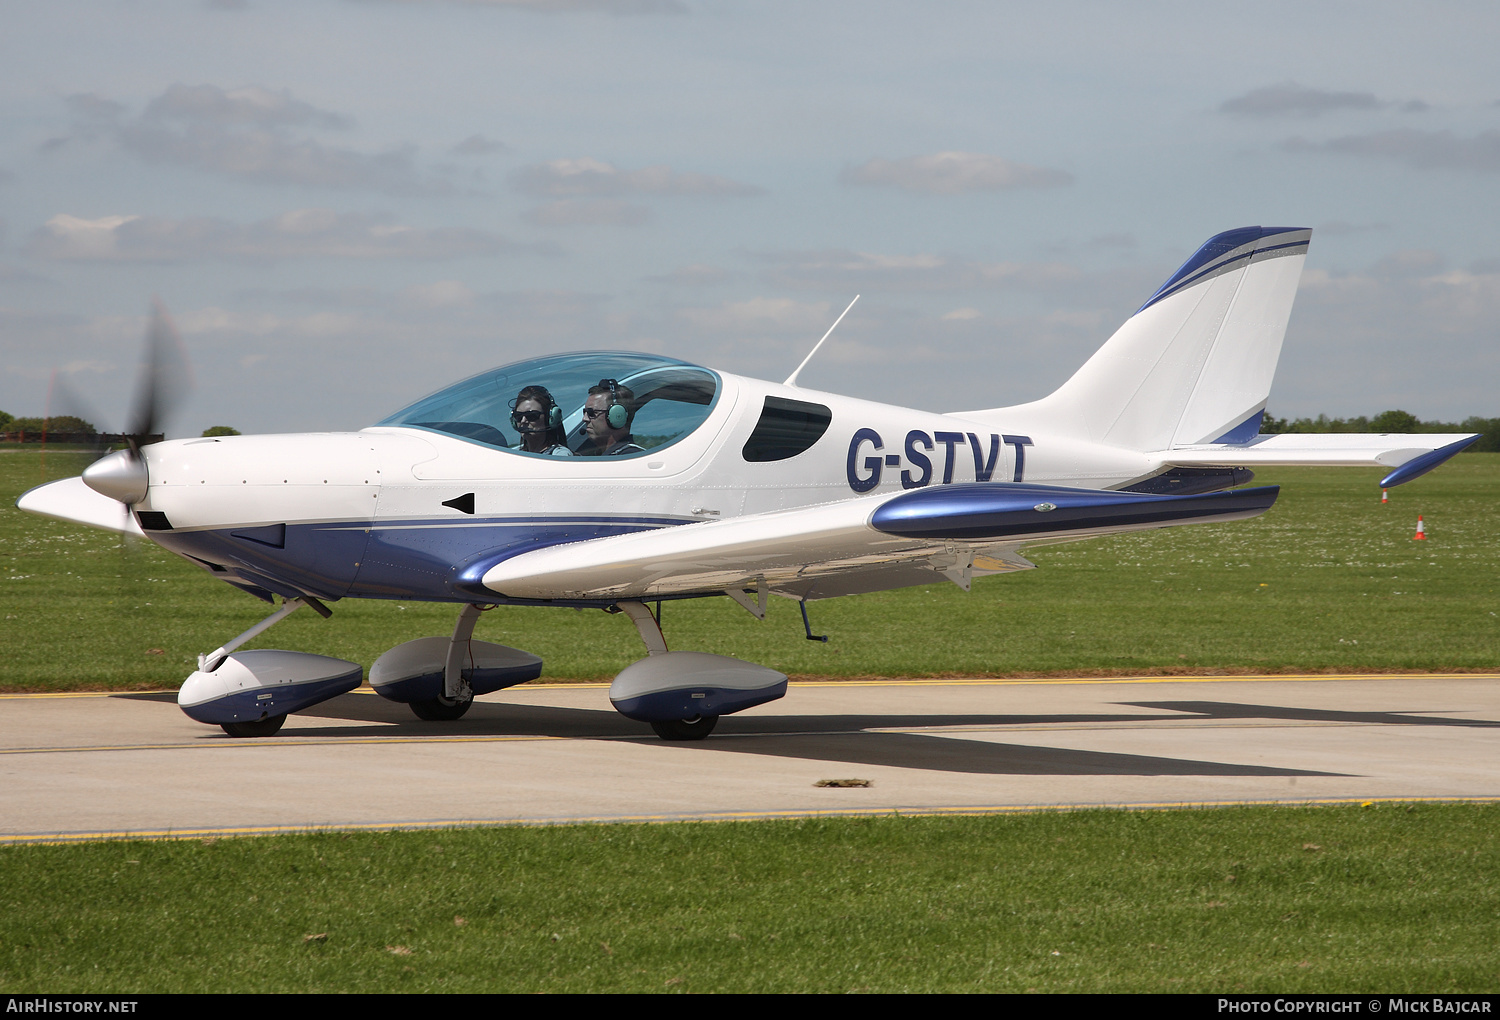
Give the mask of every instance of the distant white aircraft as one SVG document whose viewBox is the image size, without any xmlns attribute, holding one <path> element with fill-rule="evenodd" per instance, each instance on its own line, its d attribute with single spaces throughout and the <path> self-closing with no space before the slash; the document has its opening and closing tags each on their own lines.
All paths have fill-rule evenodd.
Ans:
<svg viewBox="0 0 1500 1020">
<path fill-rule="evenodd" d="M 452 635 L 410 641 L 383 654 L 369 670 L 372 687 L 427 719 L 457 719 L 474 696 L 535 678 L 543 665 L 535 655 L 471 638 L 480 611 L 499 605 L 594 607 L 628 614 L 650 654 L 621 671 L 610 689 L 615 707 L 669 739 L 702 739 L 721 716 L 783 696 L 787 677 L 762 666 L 699 651 L 669 651 L 649 602 L 725 594 L 759 618 L 772 594 L 807 601 L 948 579 L 967 590 L 972 577 L 1031 568 L 1025 547 L 1176 524 L 1248 518 L 1271 507 L 1277 487 L 1238 489 L 1260 465 L 1385 465 L 1387 488 L 1415 478 L 1468 446 L 1477 435 L 1258 435 L 1311 231 L 1247 226 L 1211 237 L 1061 388 L 1034 403 L 938 414 L 804 389 L 720 372 L 660 356 L 615 352 L 568 353 L 504 366 L 450 386 L 358 432 L 172 440 L 109 454 L 76 477 L 33 488 L 17 504 L 38 514 L 144 536 L 240 589 L 282 606 L 261 624 L 203 657 L 178 694 L 185 713 L 237 736 L 271 735 L 293 713 L 359 685 L 361 665 L 303 652 L 235 649 L 296 608 L 350 597 L 448 602 L 463 606 Z"/>
</svg>

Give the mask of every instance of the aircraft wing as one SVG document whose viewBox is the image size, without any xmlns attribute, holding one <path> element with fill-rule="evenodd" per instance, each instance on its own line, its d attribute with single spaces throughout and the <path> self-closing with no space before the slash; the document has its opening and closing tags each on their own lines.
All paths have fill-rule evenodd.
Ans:
<svg viewBox="0 0 1500 1020">
<path fill-rule="evenodd" d="M 936 486 L 821 505 L 614 536 L 471 561 L 453 579 L 456 591 L 541 599 L 648 599 L 661 596 L 760 589 L 799 599 L 814 599 L 928 583 L 944 575 L 967 589 L 970 576 L 1031 568 L 1018 552 L 1023 546 L 1194 522 L 1241 519 L 1261 514 L 1273 504 L 1279 490 L 1273 486 L 1191 495 L 1156 495 L 1019 483 L 974 483 Z"/>
<path fill-rule="evenodd" d="M 1306 466 L 1375 466 L 1396 468 L 1381 480 L 1382 487 L 1393 487 L 1425 474 L 1479 439 L 1479 434 L 1329 434 L 1263 434 L 1241 444 L 1204 444 L 1148 454 L 1169 466 L 1195 467 L 1206 466 L 1233 467 Z"/>
</svg>

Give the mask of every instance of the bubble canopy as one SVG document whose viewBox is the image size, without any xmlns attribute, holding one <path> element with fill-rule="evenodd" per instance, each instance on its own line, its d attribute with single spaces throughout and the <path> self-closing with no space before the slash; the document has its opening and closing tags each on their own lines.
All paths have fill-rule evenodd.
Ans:
<svg viewBox="0 0 1500 1020">
<path fill-rule="evenodd" d="M 522 361 L 478 374 L 438 391 L 376 423 L 380 426 L 404 426 L 442 433 L 523 456 L 597 456 L 604 452 L 588 432 L 583 409 L 591 388 L 615 381 L 614 402 L 625 406 L 630 443 L 618 457 L 639 456 L 675 443 L 700 427 L 710 415 L 720 393 L 719 376 L 708 369 L 658 355 L 618 352 L 581 352 Z M 523 435 L 512 416 L 519 395 L 529 387 L 543 387 L 555 403 L 561 420 L 547 435 L 551 453 L 523 450 Z"/>
</svg>

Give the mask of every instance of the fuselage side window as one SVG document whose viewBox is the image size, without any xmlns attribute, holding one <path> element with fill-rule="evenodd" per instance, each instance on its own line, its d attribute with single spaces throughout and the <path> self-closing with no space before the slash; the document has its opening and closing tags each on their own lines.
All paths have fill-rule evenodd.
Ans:
<svg viewBox="0 0 1500 1020">
<path fill-rule="evenodd" d="M 831 409 L 825 405 L 767 395 L 760 419 L 741 452 L 746 462 L 767 462 L 785 460 L 796 456 L 811 448 L 825 434 L 831 422 Z"/>
</svg>

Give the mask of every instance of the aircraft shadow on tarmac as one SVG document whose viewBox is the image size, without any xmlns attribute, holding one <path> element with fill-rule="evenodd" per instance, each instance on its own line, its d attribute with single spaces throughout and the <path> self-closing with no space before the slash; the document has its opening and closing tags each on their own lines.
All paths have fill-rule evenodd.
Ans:
<svg viewBox="0 0 1500 1020">
<path fill-rule="evenodd" d="M 1166 703 L 1137 706 L 1158 709 L 1150 713 L 1018 714 L 942 714 L 750 715 L 724 718 L 707 741 L 677 743 L 671 746 L 691 751 L 739 753 L 839 763 L 976 774 L 1031 775 L 1336 776 L 1340 773 L 1009 743 L 944 734 L 889 732 L 908 728 L 971 727 L 1171 721 L 1180 719 L 1277 717 L 1294 710 L 1200 703 Z M 283 731 L 280 739 L 441 738 L 529 737 L 637 739 L 656 746 L 663 742 L 609 708 L 585 709 L 480 701 L 458 722 L 437 723 L 415 720 L 404 706 L 363 695 L 345 695 L 293 716 L 297 726 Z M 172 701 L 173 695 L 120 695 L 134 700 Z M 205 739 L 232 739 L 204 728 Z M 337 725 L 316 726 L 318 719 L 347 721 Z"/>
<path fill-rule="evenodd" d="M 1119 703 L 1141 708 L 1159 709 L 1190 714 L 1207 719 L 1273 719 L 1302 721 L 1402 725 L 1449 726 L 1484 728 L 1500 727 L 1500 721 L 1432 716 L 1407 712 L 1347 711 L 1202 701 L 1164 701 Z"/>
</svg>

